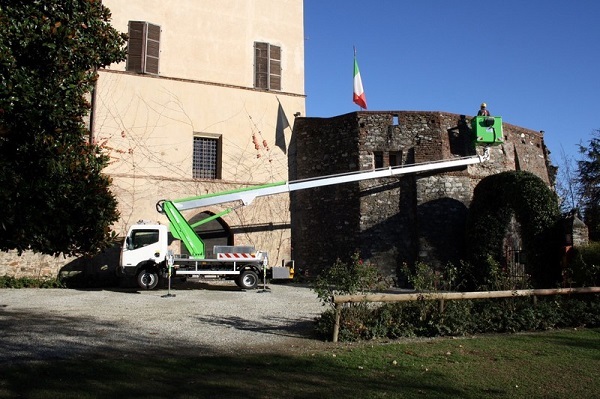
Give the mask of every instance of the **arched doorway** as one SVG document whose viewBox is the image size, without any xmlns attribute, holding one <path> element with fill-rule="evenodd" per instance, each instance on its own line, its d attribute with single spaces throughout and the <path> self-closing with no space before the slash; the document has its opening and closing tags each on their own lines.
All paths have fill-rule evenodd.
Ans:
<svg viewBox="0 0 600 399">
<path fill-rule="evenodd" d="M 528 287 L 529 283 L 526 271 L 525 258 L 525 252 L 523 249 L 523 243 L 520 223 L 517 220 L 513 213 L 507 227 L 503 242 L 503 247 L 505 266 L 507 274 L 507 278 L 511 280 L 514 286 L 513 289 L 523 289 Z"/>
<path fill-rule="evenodd" d="M 233 235 L 229 227 L 221 218 L 219 218 L 197 226 L 194 230 L 205 243 L 205 255 L 208 259 L 213 257 L 213 249 L 215 245 L 233 245 Z M 205 211 L 196 215 L 189 220 L 189 224 L 192 225 L 214 215 L 212 212 Z M 187 253 L 187 251 L 182 248 L 183 253 Z"/>
</svg>

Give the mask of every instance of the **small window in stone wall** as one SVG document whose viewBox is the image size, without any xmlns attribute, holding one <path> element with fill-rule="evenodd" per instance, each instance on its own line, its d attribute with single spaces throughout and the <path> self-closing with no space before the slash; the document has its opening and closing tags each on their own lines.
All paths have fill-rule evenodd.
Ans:
<svg viewBox="0 0 600 399">
<path fill-rule="evenodd" d="M 373 152 L 374 158 L 374 168 L 376 169 L 385 167 L 384 166 L 384 161 L 383 163 L 384 158 L 383 156 L 383 152 L 378 151 L 374 151 L 376 152 Z"/>
<path fill-rule="evenodd" d="M 402 163 L 402 152 L 390 151 L 389 154 L 389 166 L 391 167 L 400 166 Z"/>
</svg>

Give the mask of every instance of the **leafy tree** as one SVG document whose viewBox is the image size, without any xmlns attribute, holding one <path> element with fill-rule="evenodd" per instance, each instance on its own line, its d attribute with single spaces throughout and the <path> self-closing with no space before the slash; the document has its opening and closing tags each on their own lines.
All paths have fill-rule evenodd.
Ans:
<svg viewBox="0 0 600 399">
<path fill-rule="evenodd" d="M 584 216 L 584 221 L 588 226 L 591 240 L 596 241 L 600 241 L 600 130 L 594 130 L 592 139 L 588 143 L 588 147 L 580 145 L 580 152 L 586 158 L 577 162 L 579 174 L 579 193 L 581 197 L 581 209 Z"/>
<path fill-rule="evenodd" d="M 109 160 L 98 146 L 90 143 L 89 131 L 85 127 L 84 118 L 89 111 L 90 105 L 86 97 L 90 93 L 97 78 L 97 69 L 125 59 L 125 36 L 109 26 L 110 12 L 99 0 L 31 0 L 24 2 L 0 0 L 0 203 L 0 250 L 16 249 L 20 252 L 27 250 L 47 254 L 81 255 L 94 253 L 108 245 L 114 233 L 110 233 L 110 225 L 118 219 L 117 203 L 109 188 L 111 179 L 101 173 Z"/>
</svg>

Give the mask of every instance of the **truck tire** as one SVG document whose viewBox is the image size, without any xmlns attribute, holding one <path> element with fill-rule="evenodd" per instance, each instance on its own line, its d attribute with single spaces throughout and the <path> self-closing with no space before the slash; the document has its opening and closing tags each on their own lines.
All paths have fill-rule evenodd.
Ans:
<svg viewBox="0 0 600 399">
<path fill-rule="evenodd" d="M 236 283 L 240 288 L 245 289 L 253 289 L 257 288 L 258 282 L 258 277 L 257 273 L 252 270 L 245 270 L 235 279 Z"/>
<path fill-rule="evenodd" d="M 141 270 L 137 275 L 136 279 L 139 287 L 143 289 L 150 290 L 154 289 L 157 287 L 159 280 L 159 276 L 156 270 Z"/>
</svg>

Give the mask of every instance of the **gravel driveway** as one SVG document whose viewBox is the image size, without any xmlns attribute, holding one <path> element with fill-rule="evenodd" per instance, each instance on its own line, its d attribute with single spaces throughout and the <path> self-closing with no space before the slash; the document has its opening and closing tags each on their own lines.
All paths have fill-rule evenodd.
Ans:
<svg viewBox="0 0 600 399">
<path fill-rule="evenodd" d="M 175 284 L 169 293 L 176 296 L 166 297 L 167 290 L 144 291 L 122 289 L 108 290 L 42 289 L 0 289 L 0 363 L 39 360 L 61 359 L 92 355 L 101 356 L 139 354 L 171 354 L 175 353 L 202 354 L 232 353 L 279 350 L 284 348 L 309 346 L 319 342 L 312 334 L 312 321 L 324 310 L 311 288 L 291 284 L 281 285 L 269 285 L 267 290 L 242 291 L 230 282 Z"/>
</svg>

